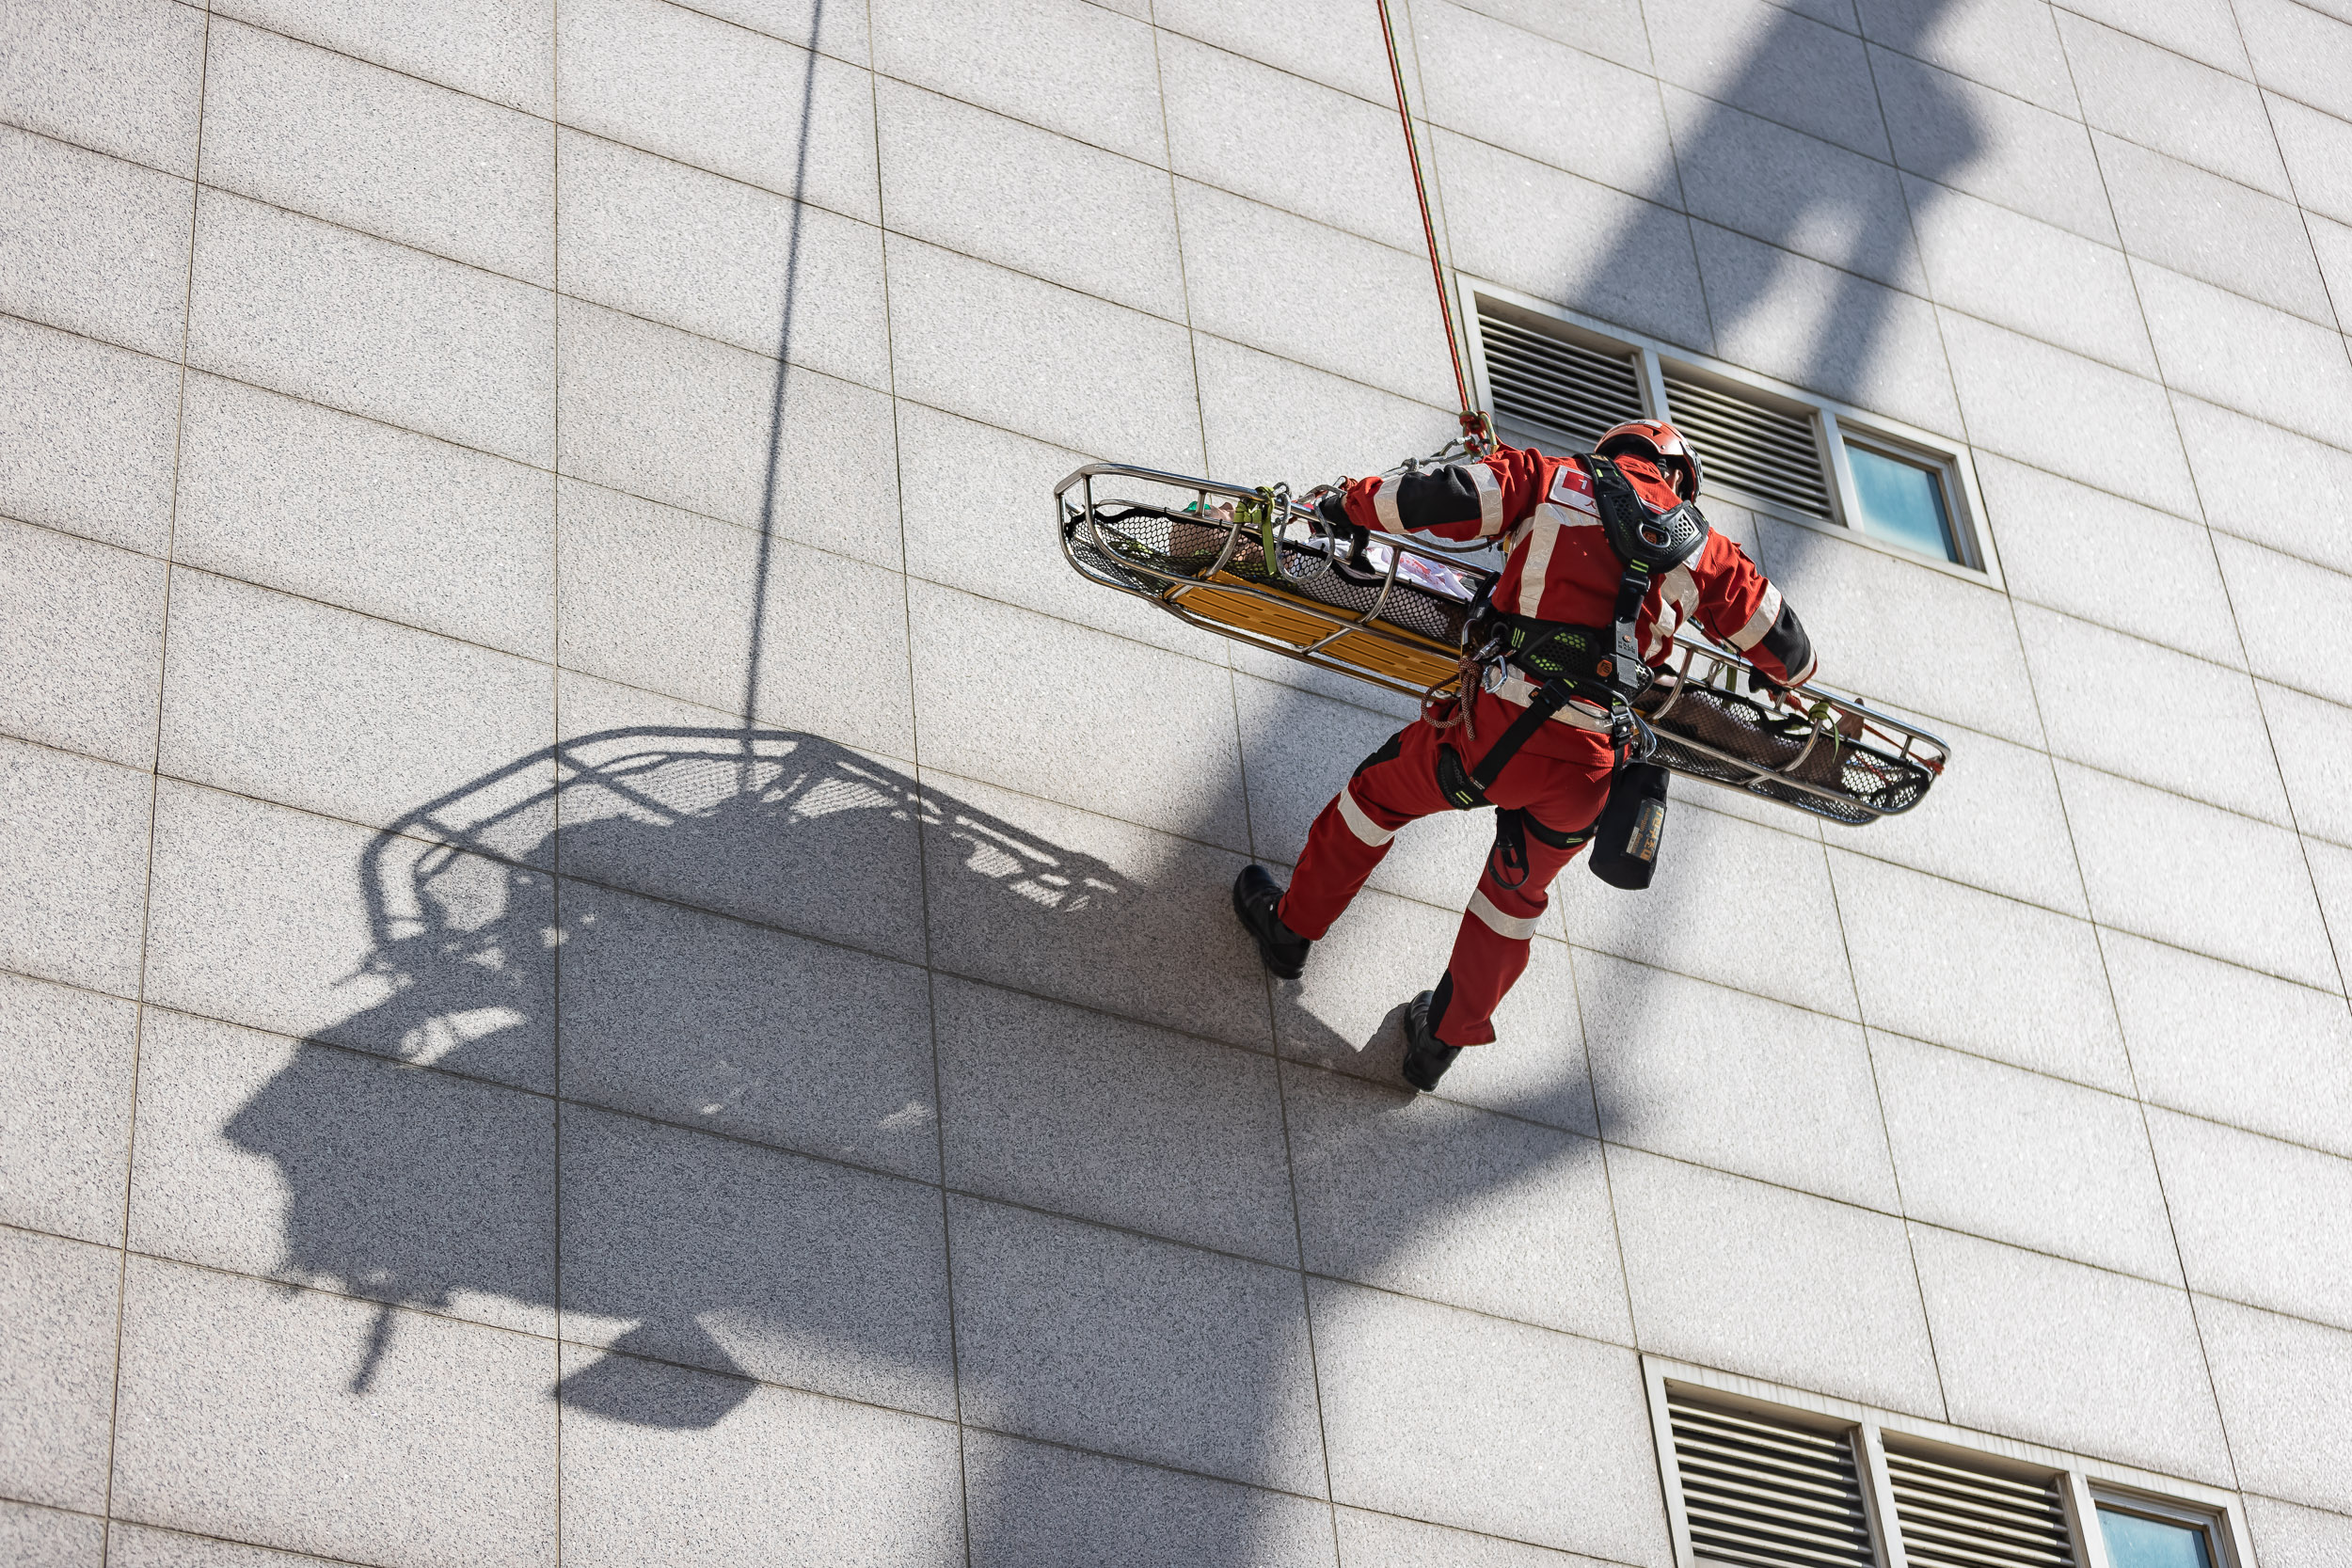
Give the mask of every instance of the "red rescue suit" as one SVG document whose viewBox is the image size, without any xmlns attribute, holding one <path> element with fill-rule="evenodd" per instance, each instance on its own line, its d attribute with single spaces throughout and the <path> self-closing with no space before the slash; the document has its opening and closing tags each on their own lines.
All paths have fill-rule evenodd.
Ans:
<svg viewBox="0 0 2352 1568">
<path fill-rule="evenodd" d="M 1623 567 L 1604 534 L 1591 473 L 1577 461 L 1503 446 L 1482 461 L 1351 481 L 1343 497 L 1351 522 L 1394 534 L 1422 531 L 1457 542 L 1502 537 L 1508 556 L 1491 603 L 1508 613 L 1597 628 L 1610 625 Z M 1572 703 L 1537 729 L 1485 791 L 1495 807 L 1530 814 L 1524 879 L 1506 887 L 1490 851 L 1463 919 L 1432 1009 L 1435 1035 L 1445 1045 L 1467 1046 L 1493 1041 L 1492 1013 L 1524 969 L 1551 880 L 1581 847 L 1607 798 L 1614 762 L 1605 720 Z M 1507 666 L 1501 682 L 1475 693 L 1471 725 L 1439 730 L 1424 716 L 1370 755 L 1315 821 L 1278 915 L 1300 937 L 1319 940 L 1352 900 L 1405 824 L 1450 807 L 1435 779 L 1438 745 L 1451 743 L 1470 770 L 1525 709 L 1537 685 Z M 1769 678 L 1791 686 L 1811 678 L 1816 662 L 1804 630 L 1779 594 L 1733 541 L 1711 531 L 1697 554 L 1661 576 L 1642 605 L 1636 627 L 1645 659 L 1661 665 L 1686 620 L 1748 658 Z M 1622 454 L 1614 460 L 1645 506 L 1662 514 L 1680 500 L 1657 466 Z"/>
</svg>

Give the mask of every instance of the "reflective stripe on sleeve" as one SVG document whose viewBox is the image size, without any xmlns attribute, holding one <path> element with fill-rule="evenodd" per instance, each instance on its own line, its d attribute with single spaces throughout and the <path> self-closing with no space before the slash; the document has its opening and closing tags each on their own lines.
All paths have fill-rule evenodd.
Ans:
<svg viewBox="0 0 2352 1568">
<path fill-rule="evenodd" d="M 1355 800 L 1350 789 L 1343 786 L 1335 799 L 1341 816 L 1354 834 L 1366 845 L 1374 847 L 1385 846 L 1394 837 L 1398 830 L 1382 828 L 1368 816 Z"/>
<path fill-rule="evenodd" d="M 1756 610 L 1741 627 L 1727 639 L 1728 645 L 1734 650 L 1744 654 L 1761 641 L 1778 619 L 1783 606 L 1783 596 L 1776 586 L 1767 583 L 1764 595 Z"/>
<path fill-rule="evenodd" d="M 1476 487 L 1481 510 L 1480 538 L 1492 538 L 1503 531 L 1502 499 L 1499 479 L 1484 462 L 1466 465 Z"/>
<path fill-rule="evenodd" d="M 1653 657 L 1671 642 L 1675 635 L 1691 618 L 1699 595 L 1697 584 L 1686 562 L 1674 568 L 1667 574 L 1661 586 L 1658 610 L 1644 647 L 1645 657 Z"/>
<path fill-rule="evenodd" d="M 1469 903 L 1467 912 L 1474 916 L 1496 934 L 1508 940 L 1523 942 L 1531 941 L 1537 928 L 1538 919 L 1515 917 L 1504 913 L 1487 898 L 1482 891 L 1474 891 Z"/>
<path fill-rule="evenodd" d="M 1520 574 L 1517 612 L 1529 617 L 1538 616 L 1550 562 L 1561 531 L 1556 509 L 1548 502 L 1540 506 L 1531 519 L 1519 566 Z"/>
<path fill-rule="evenodd" d="M 1398 505 L 1398 486 L 1395 476 L 1384 476 L 1379 479 L 1379 486 L 1373 498 L 1378 525 L 1385 531 L 1400 535 L 1407 531 L 1401 519 Z"/>
</svg>

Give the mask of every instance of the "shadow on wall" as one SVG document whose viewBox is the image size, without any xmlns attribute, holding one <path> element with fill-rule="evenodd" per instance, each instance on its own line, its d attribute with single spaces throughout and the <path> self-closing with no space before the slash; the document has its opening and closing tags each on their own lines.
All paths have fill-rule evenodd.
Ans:
<svg viewBox="0 0 2352 1568">
<path fill-rule="evenodd" d="M 962 898 L 1010 948 L 1071 943 L 1090 914 L 1131 894 L 1118 875 L 825 740 L 789 732 L 649 727 L 603 732 L 526 757 L 410 815 L 373 840 L 361 872 L 373 944 L 361 968 L 395 988 L 388 998 L 315 1037 L 498 1084 L 549 1086 L 677 1122 L 883 1165 L 904 1164 L 893 1131 L 932 1141 L 929 1064 L 914 1083 L 901 1070 L 908 1031 L 878 1024 L 869 1037 L 831 1038 L 791 1006 L 811 985 L 867 984 L 877 1013 L 905 1012 L 906 965 L 789 938 L 739 962 L 696 963 L 692 948 L 726 942 L 729 930 L 678 907 L 919 954 L 920 912 L 898 908 L 914 879 L 881 870 L 918 857 L 917 832 L 962 860 L 934 872 L 979 884 Z M 284 1265 L 377 1300 L 441 1309 L 467 1291 L 556 1307 L 554 1278 L 536 1247 L 485 1250 L 464 1240 L 511 1174 L 526 1193 L 546 1148 L 490 1149 L 439 1101 L 355 1095 L 334 1054 L 305 1049 L 226 1124 L 230 1143 L 277 1162 L 287 1194 Z M 745 1278 L 742 1260 L 675 1259 L 654 1301 L 601 1294 L 586 1270 L 565 1275 L 564 1311 L 637 1323 L 614 1347 L 721 1371 L 740 1371 L 698 1319 L 756 1317 L 773 1284 Z M 703 1404 L 601 1362 L 565 1380 L 565 1402 L 645 1425 L 708 1426 L 748 1396 L 751 1385 L 707 1383 Z M 660 1214 L 602 1216 L 633 1235 L 581 1237 L 566 1211 L 563 1247 L 665 1249 Z M 579 1065 L 548 1061 L 564 978 L 562 1028 L 578 1036 Z M 367 1389 L 390 1324 L 382 1317 L 352 1383 Z M 834 997 L 820 1022 L 859 1016 L 859 997 Z M 804 973 L 761 972 L 760 958 L 776 958 Z M 795 1332 L 839 1332 L 841 1322 L 805 1322 Z"/>
<path fill-rule="evenodd" d="M 1778 248 L 1768 252 L 1700 227 L 1692 235 L 1717 353 L 1834 397 L 1864 403 L 1896 301 L 1889 287 L 1918 288 L 1914 201 L 1930 200 L 1985 148 L 1985 135 L 1969 105 L 1936 71 L 1880 55 L 1871 80 L 1855 40 L 1789 9 L 1763 6 L 1772 18 L 1736 72 L 1697 105 L 1695 122 L 1677 125 L 1673 158 L 1692 217 Z M 1658 262 L 1654 226 L 1634 222 L 1601 261 L 1569 287 L 1568 302 L 1646 297 Z M 1953 0 L 1896 0 L 1869 7 L 1868 38 L 1877 49 L 1919 58 Z M 1796 123 L 1851 141 L 1874 140 L 1882 119 L 1909 181 L 1880 162 L 1793 134 L 1760 126 L 1736 104 L 1788 123 L 1793 103 Z M 1786 250 L 1835 266 L 1827 299 L 1788 287 Z M 1761 318 L 1775 310 L 1795 310 L 1814 321 L 1809 345 L 1772 349 L 1784 335 Z"/>
<path fill-rule="evenodd" d="M 703 1183 L 708 1172 L 653 1126 L 574 1159 L 571 1128 L 606 1105 L 784 1149 L 836 1154 L 871 1169 L 928 1167 L 933 1135 L 928 1044 L 908 1099 L 904 1042 L 929 1025 L 921 971 L 872 950 L 905 950 L 904 880 L 874 868 L 923 854 L 930 906 L 980 929 L 1009 966 L 1053 968 L 1073 948 L 1107 966 L 1145 962 L 1187 933 L 1152 888 L 824 739 L 782 731 L 648 727 L 606 731 L 524 758 L 415 812 L 373 839 L 360 867 L 373 941 L 363 969 L 397 989 L 316 1039 L 501 1085 L 547 1085 L 559 1070 L 566 1105 L 560 1279 L 530 1214 L 546 1202 L 548 1145 L 502 1142 L 447 1093 L 358 1090 L 347 1054 L 308 1043 L 226 1123 L 229 1143 L 276 1163 L 284 1188 L 283 1268 L 371 1300 L 444 1311 L 469 1293 L 562 1308 L 570 1338 L 607 1338 L 608 1354 L 569 1370 L 553 1392 L 567 1407 L 643 1428 L 708 1429 L 751 1399 L 757 1385 L 711 1331 L 788 1345 L 905 1387 L 946 1389 L 957 1373 L 946 1337 L 914 1332 L 939 1268 L 937 1201 L 909 1183 L 898 1228 L 820 1214 L 798 1249 L 774 1247 L 773 1216 Z M 1339 1058 L 1346 1074 L 1316 1092 L 1312 1132 L 1293 1128 L 1294 1159 L 1365 1191 L 1327 1196 L 1336 1212 L 1383 1215 L 1334 1267 L 1360 1277 L 1440 1233 L 1454 1207 L 1596 1152 L 1585 1141 L 1534 1130 L 1440 1154 L 1449 1115 L 1394 1085 L 1399 1036 L 1393 1014 L 1366 1043 L 1306 1019 L 1285 1026 L 1292 1054 Z M 1295 1439 L 1302 1344 L 1262 1334 L 1229 1338 L 1214 1323 L 1164 1325 L 1207 1349 L 1208 1373 L 1175 1359 L 1120 1390 L 1178 1425 L 1214 1423 L 1228 1455 Z M 1134 1510 L 1170 1506 L 1099 1464 L 1074 1480 L 1038 1451 L 998 1453 L 971 1476 L 970 1528 L 1018 1560 L 1059 1560 L 1059 1530 L 1111 1529 L 1103 1550 L 1119 1552 Z M 913 1029 L 814 1029 L 789 1006 L 796 987 L 837 983 L 836 959 L 866 976 L 898 974 Z M 1230 1504 L 1186 1514 L 1171 1560 L 1213 1565 L 1256 1561 L 1263 1520 Z M 1056 1374 L 1051 1392 L 990 1389 L 1000 1429 L 1066 1441 L 1072 1377 Z M 1098 1346 L 1048 1287 L 1022 1329 L 1046 1354 L 1085 1360 L 1124 1354 L 1117 1325 Z M 1193 966 L 1199 987 L 1259 987 L 1257 964 L 1216 932 Z M 388 1308 L 351 1351 L 351 1390 L 366 1394 L 398 1324 Z M 1397 1182 L 1393 1160 L 1406 1148 L 1449 1169 L 1437 1180 Z M 733 932 L 771 946 L 718 963 L 695 956 Z M 778 927 L 851 935 L 855 948 L 787 936 Z M 824 1174 L 787 1206 L 823 1208 Z M 1211 1189 L 1228 1177 L 1205 1167 L 1187 1179 Z M 562 1067 L 550 1060 L 560 994 Z M 859 995 L 828 1018 L 858 1017 Z"/>
<path fill-rule="evenodd" d="M 1184 863 L 1185 887 L 1152 887 L 818 736 L 745 726 L 614 729 L 533 753 L 417 810 L 374 839 L 359 871 L 373 935 L 365 968 L 396 989 L 317 1039 L 504 1084 L 900 1175 L 933 1170 L 933 1086 L 926 963 L 934 936 L 982 934 L 993 974 L 1071 974 L 1073 952 L 1103 972 L 1180 965 L 1196 989 L 1265 984 L 1216 895 L 1203 910 L 1197 860 Z M 947 1341 L 905 1331 L 921 1304 L 892 1301 L 936 1242 L 846 1230 L 796 1257 L 724 1242 L 739 1216 L 684 1170 L 653 1169 L 591 1215 L 561 1213 L 562 1281 L 542 1244 L 485 1235 L 483 1220 L 509 1192 L 516 1207 L 540 1201 L 547 1148 L 503 1147 L 438 1098 L 352 1094 L 343 1053 L 307 1045 L 227 1123 L 232 1145 L 275 1162 L 283 1180 L 285 1267 L 380 1302 L 443 1309 L 469 1292 L 494 1295 L 613 1325 L 609 1354 L 565 1372 L 555 1395 L 568 1407 L 646 1429 L 710 1429 L 757 1386 L 711 1327 L 747 1324 L 844 1363 L 896 1368 L 901 1384 L 947 1387 L 957 1365 Z M 1364 1216 L 1343 1259 L 1307 1263 L 1362 1279 L 1444 1230 L 1460 1206 L 1575 1160 L 1597 1158 L 1597 1145 L 1543 1131 L 1438 1150 L 1441 1114 L 1394 1084 L 1400 1043 L 1393 1013 L 1368 1041 L 1321 1022 L 1279 990 L 1268 1000 L 1287 1053 L 1342 1069 L 1295 1162 L 1364 1190 L 1327 1196 L 1334 1212 Z M 1215 1322 L 1168 1324 L 1168 1337 L 1201 1336 L 1218 1389 L 1167 1388 L 1166 1418 L 1216 1423 L 1227 1453 L 1280 1441 L 1282 1387 L 1303 1345 L 1223 1336 Z M 1084 1483 L 1030 1477 L 1018 1460 L 972 1472 L 971 1530 L 1026 1561 L 1071 1554 L 1088 1528 L 1130 1532 L 1138 1515 L 1104 1480 L 1091 1507 L 1047 1494 Z M 1245 1510 L 1199 1508 L 1171 1522 L 1166 1560 L 1210 1565 L 1257 1560 L 1257 1524 Z M 998 1427 L 1056 1438 L 1083 1368 L 1041 1395 L 1000 1389 Z M 783 310 L 766 493 L 772 507 L 797 279 L 798 230 L 780 274 Z M 368 1390 L 396 1324 L 388 1311 L 353 1353 L 353 1389 Z M 1087 1349 L 1081 1323 L 1040 1323 L 1037 1355 Z M 1446 1165 L 1444 1180 L 1396 1180 L 1399 1157 Z M 1139 1561 L 1152 1555 L 1120 1533 L 1100 1543 L 1104 1556 Z M 765 595 L 777 518 L 763 515 L 758 589 Z M 759 709 L 756 610 L 744 706 Z M 574 1267 L 574 1256 L 633 1254 L 628 1268 Z M 857 1022 L 888 992 L 892 1026 Z M 1415 956 L 1416 986 L 1443 964 L 1435 953 Z M 741 947 L 723 962 L 696 958 L 719 942 Z M 1324 758 L 1335 787 L 1355 757 Z M 1905 237 L 1871 230 L 1860 244 L 1894 247 Z M 1269 734 L 1316 733 L 1272 715 Z"/>
</svg>

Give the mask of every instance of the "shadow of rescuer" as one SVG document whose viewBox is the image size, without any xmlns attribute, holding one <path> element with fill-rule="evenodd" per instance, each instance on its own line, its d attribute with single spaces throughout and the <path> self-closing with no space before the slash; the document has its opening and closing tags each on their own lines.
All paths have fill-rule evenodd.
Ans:
<svg viewBox="0 0 2352 1568">
<path fill-rule="evenodd" d="M 1507 553 L 1503 570 L 1465 632 L 1464 690 L 1472 694 L 1434 707 L 1375 751 L 1316 818 L 1287 894 L 1257 864 L 1244 868 L 1234 887 L 1235 909 L 1274 974 L 1299 976 L 1311 945 L 1339 918 L 1406 823 L 1442 810 L 1496 807 L 1497 832 L 1440 982 L 1407 1004 L 1404 1077 L 1418 1089 L 1431 1090 L 1463 1047 L 1493 1041 L 1492 1013 L 1524 969 L 1551 879 L 1599 830 L 1612 859 L 1626 860 L 1620 826 L 1654 834 L 1662 821 L 1663 770 L 1641 763 L 1630 701 L 1648 685 L 1686 620 L 1746 657 L 1772 689 L 1812 679 L 1816 659 L 1794 611 L 1736 544 L 1710 530 L 1696 507 L 1702 465 L 1687 440 L 1668 423 L 1637 420 L 1604 432 L 1592 455 L 1565 458 L 1502 446 L 1482 460 L 1406 468 L 1346 483 L 1318 502 L 1325 520 L 1343 531 L 1423 531 L 1457 542 L 1502 538 Z M 1619 885 L 1644 885 L 1655 843 L 1632 845 L 1633 879 L 1596 867 Z"/>
</svg>

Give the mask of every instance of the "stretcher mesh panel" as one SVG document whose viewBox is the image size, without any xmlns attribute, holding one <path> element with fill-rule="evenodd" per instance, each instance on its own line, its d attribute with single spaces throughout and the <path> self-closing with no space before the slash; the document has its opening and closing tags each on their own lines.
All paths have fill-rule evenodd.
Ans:
<svg viewBox="0 0 2352 1568">
<path fill-rule="evenodd" d="M 1653 725 L 1660 742 L 1656 762 L 1674 770 L 1747 789 L 1798 808 L 1856 826 L 1915 803 L 1933 780 L 1925 766 L 1829 732 L 1817 736 L 1804 721 L 1775 715 L 1745 695 L 1692 682 L 1682 685 L 1680 696 Z M 1646 717 L 1661 708 L 1676 686 L 1662 679 L 1634 703 Z M 1756 768 L 1769 769 L 1863 804 L 1846 804 L 1770 778 L 1758 779 Z"/>
<path fill-rule="evenodd" d="M 1324 554 L 1323 541 L 1278 540 L 1278 571 L 1269 571 L 1262 538 L 1253 529 L 1140 503 L 1107 500 L 1093 508 L 1101 537 L 1075 510 L 1064 519 L 1070 548 L 1082 569 L 1103 580 L 1156 597 L 1186 618 L 1308 648 L 1335 631 L 1334 623 L 1306 606 L 1321 605 L 1353 619 L 1380 602 L 1381 575 L 1358 573 Z M 1841 823 L 1859 825 L 1908 809 L 1925 795 L 1935 775 L 1923 762 L 1823 730 L 1738 692 L 1665 673 L 1633 703 L 1659 736 L 1655 762 L 1674 771 L 1739 788 Z M 1414 640 L 1408 643 L 1351 631 L 1323 645 L 1318 657 L 1427 687 L 1451 677 L 1469 605 L 1401 579 L 1391 584 L 1374 623 Z M 1301 606 L 1295 610 L 1254 594 L 1224 591 L 1219 584 L 1260 588 Z"/>
<path fill-rule="evenodd" d="M 1072 533 L 1072 546 L 1081 561 L 1150 591 L 1167 588 L 1166 583 L 1123 568 L 1130 562 L 1160 572 L 1196 579 L 1238 581 L 1304 597 L 1358 617 L 1381 602 L 1375 621 L 1453 647 L 1458 645 L 1468 605 L 1399 579 L 1391 586 L 1385 603 L 1381 603 L 1382 572 L 1360 572 L 1327 557 L 1320 544 L 1278 539 L 1279 572 L 1269 570 L 1263 543 L 1255 531 L 1245 528 L 1220 572 L 1210 573 L 1234 525 L 1203 522 L 1154 507 L 1112 502 L 1098 504 L 1094 513 L 1104 539 L 1120 559 L 1110 559 L 1095 545 L 1093 531 L 1080 526 Z"/>
</svg>

